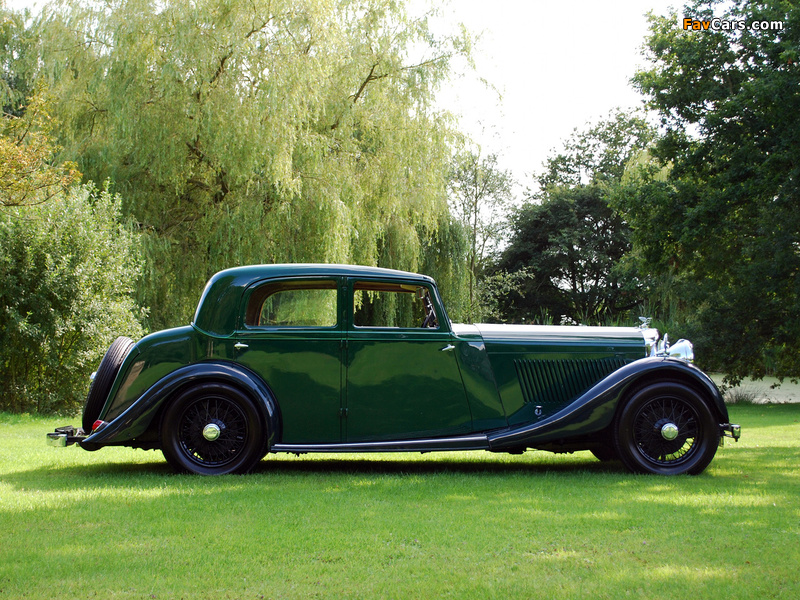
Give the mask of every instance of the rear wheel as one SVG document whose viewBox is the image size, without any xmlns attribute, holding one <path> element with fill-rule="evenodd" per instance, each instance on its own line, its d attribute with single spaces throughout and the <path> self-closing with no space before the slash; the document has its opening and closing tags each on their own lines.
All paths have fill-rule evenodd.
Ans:
<svg viewBox="0 0 800 600">
<path fill-rule="evenodd" d="M 688 386 L 679 383 L 661 382 L 641 389 L 630 398 L 619 416 L 615 433 L 615 445 L 620 459 L 631 471 L 669 475 L 680 474 L 700 474 L 714 458 L 720 439 L 719 425 L 701 396 Z"/>
<path fill-rule="evenodd" d="M 97 370 L 93 381 L 90 386 L 82 417 L 82 427 L 85 433 L 91 433 L 93 425 L 98 418 L 123 361 L 135 344 L 130 338 L 120 336 L 114 341 L 106 352 Z"/>
<path fill-rule="evenodd" d="M 206 383 L 189 388 L 176 397 L 167 410 L 162 421 L 161 430 L 162 453 L 176 471 L 208 475 L 248 472 L 263 456 L 267 437 L 258 412 L 250 399 L 238 389 L 223 383 Z"/>
</svg>

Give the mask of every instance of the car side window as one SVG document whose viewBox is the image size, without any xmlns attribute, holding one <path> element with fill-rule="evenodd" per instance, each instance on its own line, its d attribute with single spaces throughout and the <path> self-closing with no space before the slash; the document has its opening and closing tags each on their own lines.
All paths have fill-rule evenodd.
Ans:
<svg viewBox="0 0 800 600">
<path fill-rule="evenodd" d="M 332 328 L 337 326 L 337 281 L 291 281 L 271 282 L 263 285 L 253 291 L 247 305 L 245 319 L 245 325 L 249 327 L 319 327 Z"/>
<path fill-rule="evenodd" d="M 353 323 L 355 327 L 402 328 L 438 328 L 438 320 L 431 300 L 430 291 L 427 287 L 409 284 L 374 282 L 356 282 L 354 285 L 353 312 Z"/>
</svg>

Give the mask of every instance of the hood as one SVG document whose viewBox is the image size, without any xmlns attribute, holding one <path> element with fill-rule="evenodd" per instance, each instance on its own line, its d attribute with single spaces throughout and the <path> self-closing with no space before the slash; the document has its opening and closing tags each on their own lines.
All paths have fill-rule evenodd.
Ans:
<svg viewBox="0 0 800 600">
<path fill-rule="evenodd" d="M 484 340 L 537 340 L 551 342 L 563 341 L 567 342 L 582 341 L 624 341 L 644 344 L 646 330 L 634 327 L 561 326 L 521 325 L 490 324 L 476 324 L 475 326 Z"/>
<path fill-rule="evenodd" d="M 478 338 L 482 339 L 490 353 L 518 353 L 587 352 L 614 355 L 624 355 L 633 360 L 653 354 L 658 332 L 654 329 L 644 329 L 633 327 L 555 326 L 525 325 L 478 324 L 474 325 L 453 325 L 453 332 L 463 339 Z"/>
</svg>

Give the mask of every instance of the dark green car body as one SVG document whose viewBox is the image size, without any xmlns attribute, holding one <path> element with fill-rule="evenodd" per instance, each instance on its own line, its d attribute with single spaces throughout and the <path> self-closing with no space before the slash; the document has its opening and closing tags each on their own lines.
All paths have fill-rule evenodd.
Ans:
<svg viewBox="0 0 800 600">
<path fill-rule="evenodd" d="M 687 361 L 656 350 L 656 331 L 643 328 L 616 328 L 451 324 L 434 281 L 427 276 L 393 270 L 341 265 L 288 264 L 240 267 L 219 272 L 207 283 L 191 325 L 154 333 L 124 348 L 117 363 L 107 367 L 105 390 L 91 390 L 83 423 L 92 423 L 93 432 L 77 440 L 90 451 L 110 445 L 162 450 L 175 468 L 209 474 L 248 471 L 268 452 L 428 451 L 477 449 L 517 453 L 529 448 L 568 452 L 587 449 L 604 458 L 618 458 L 635 472 L 698 473 L 708 465 L 723 435 L 737 433 L 714 382 Z M 665 432 L 657 442 L 666 448 L 645 447 L 647 457 L 657 459 L 651 466 L 627 455 L 642 444 L 619 428 L 643 429 L 636 419 L 649 419 Z M 662 407 L 659 416 L 625 416 L 625 407 L 643 391 L 661 386 L 661 400 L 636 400 L 649 408 Z M 690 416 L 669 417 L 683 389 L 690 391 Z M 240 422 L 234 436 L 233 417 L 223 416 L 231 408 Z M 226 435 L 233 441 L 220 454 Z M 207 416 L 211 405 L 217 416 Z"/>
</svg>

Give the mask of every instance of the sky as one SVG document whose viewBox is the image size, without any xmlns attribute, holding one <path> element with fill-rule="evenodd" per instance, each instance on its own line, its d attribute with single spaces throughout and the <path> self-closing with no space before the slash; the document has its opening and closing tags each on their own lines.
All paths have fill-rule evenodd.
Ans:
<svg viewBox="0 0 800 600">
<path fill-rule="evenodd" d="M 640 51 L 648 31 L 646 12 L 665 15 L 673 5 L 679 10 L 683 4 L 674 0 L 625 0 L 610 2 L 591 0 L 526 0 L 452 0 L 446 19 L 460 21 L 481 37 L 475 53 L 477 74 L 487 79 L 498 91 L 492 91 L 478 84 L 475 76 L 461 78 L 440 94 L 439 103 L 460 116 L 460 127 L 478 142 L 483 153 L 498 153 L 502 167 L 510 170 L 523 188 L 532 183 L 531 175 L 541 170 L 544 160 L 567 139 L 573 131 L 605 117 L 615 107 L 630 108 L 642 106 L 642 98 L 628 82 L 636 70 L 648 66 Z"/>
<path fill-rule="evenodd" d="M 460 128 L 479 144 L 482 152 L 498 154 L 501 167 L 510 171 L 519 183 L 520 192 L 532 184 L 532 175 L 541 170 L 544 160 L 567 139 L 575 128 L 581 129 L 608 115 L 615 107 L 628 108 L 640 106 L 643 100 L 628 83 L 638 68 L 647 66 L 640 51 L 648 31 L 645 13 L 667 14 L 671 5 L 679 9 L 683 2 L 672 0 L 619 0 L 608 2 L 589 0 L 452 0 L 442 10 L 442 22 L 437 25 L 445 29 L 461 22 L 479 38 L 474 54 L 476 66 L 474 73 L 458 75 L 439 93 L 439 105 L 458 116 Z M 44 4 L 42 0 L 5 0 L 11 8 Z M 426 0 L 411 0 L 410 11 L 422 10 Z M 479 77 L 485 78 L 491 87 L 481 84 Z"/>
</svg>

